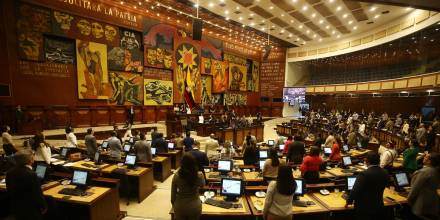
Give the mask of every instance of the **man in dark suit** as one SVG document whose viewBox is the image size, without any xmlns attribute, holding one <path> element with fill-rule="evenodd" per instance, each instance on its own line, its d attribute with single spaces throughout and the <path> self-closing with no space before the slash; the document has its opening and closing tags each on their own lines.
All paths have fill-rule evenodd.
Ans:
<svg viewBox="0 0 440 220">
<path fill-rule="evenodd" d="M 354 202 L 355 215 L 357 220 L 386 219 L 383 200 L 383 192 L 389 181 L 387 171 L 379 167 L 380 158 L 378 154 L 374 152 L 369 152 L 366 156 L 366 162 L 368 169 L 358 175 L 352 190 L 350 194 L 345 207 L 347 207 Z"/>
<path fill-rule="evenodd" d="M 38 220 L 43 218 L 43 214 L 47 211 L 47 206 L 43 196 L 42 190 L 37 178 L 36 173 L 32 170 L 33 158 L 32 152 L 27 150 L 23 150 L 16 153 L 14 156 L 16 162 L 16 166 L 7 172 L 6 179 L 6 188 L 11 197 L 11 210 L 16 219 L 17 220 Z"/>
<path fill-rule="evenodd" d="M 183 141 L 184 149 L 186 151 L 191 151 L 194 143 L 194 139 L 191 137 L 190 136 L 190 131 L 187 131 L 186 134 L 186 136 Z"/>
<path fill-rule="evenodd" d="M 193 155 L 197 162 L 199 171 L 202 171 L 205 166 L 209 166 L 209 160 L 206 153 L 199 150 L 200 144 L 198 143 L 197 145 L 196 142 L 193 146 L 193 149 L 189 152 Z"/>
<path fill-rule="evenodd" d="M 156 138 L 153 142 L 152 140 L 152 148 L 156 148 L 156 154 L 160 153 L 164 153 L 168 152 L 168 145 L 166 141 L 165 141 L 163 137 L 163 133 L 157 133 Z"/>
<path fill-rule="evenodd" d="M 295 136 L 294 139 L 294 141 L 288 145 L 288 152 L 286 156 L 287 162 L 290 162 L 296 164 L 300 164 L 302 163 L 305 152 L 305 145 L 303 141 L 302 143 L 302 138 L 299 136 Z"/>
</svg>

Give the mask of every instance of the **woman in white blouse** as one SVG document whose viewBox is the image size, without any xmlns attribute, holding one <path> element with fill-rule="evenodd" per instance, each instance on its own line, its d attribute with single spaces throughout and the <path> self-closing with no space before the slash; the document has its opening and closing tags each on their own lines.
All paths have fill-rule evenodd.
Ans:
<svg viewBox="0 0 440 220">
<path fill-rule="evenodd" d="M 277 180 L 270 182 L 268 187 L 264 204 L 263 215 L 264 220 L 292 220 L 292 202 L 295 190 L 297 186 L 292 173 L 292 168 L 288 166 L 282 165 L 278 169 L 278 173 Z"/>
<path fill-rule="evenodd" d="M 34 142 L 32 146 L 32 148 L 35 153 L 34 157 L 34 161 L 40 162 L 44 162 L 48 164 L 50 164 L 51 156 L 51 150 L 49 144 L 46 143 L 44 135 L 41 133 L 39 133 L 34 136 Z"/>
<path fill-rule="evenodd" d="M 77 139 L 74 133 L 73 132 L 73 128 L 69 127 L 68 127 L 65 129 L 67 142 L 66 143 L 66 147 L 70 147 L 73 148 L 77 147 L 78 143 L 77 145 Z"/>
</svg>

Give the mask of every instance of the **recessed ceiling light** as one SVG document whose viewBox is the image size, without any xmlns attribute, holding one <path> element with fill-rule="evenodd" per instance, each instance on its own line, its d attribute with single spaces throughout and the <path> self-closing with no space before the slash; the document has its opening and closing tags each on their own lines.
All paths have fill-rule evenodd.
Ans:
<svg viewBox="0 0 440 220">
<path fill-rule="evenodd" d="M 271 10 L 275 7 L 272 6 L 270 6 L 269 9 Z"/>
<path fill-rule="evenodd" d="M 273 25 L 270 27 L 275 28 L 275 26 Z"/>
<path fill-rule="evenodd" d="M 299 28 L 302 29 L 303 27 L 303 25 L 300 25 Z"/>
<path fill-rule="evenodd" d="M 337 32 L 334 30 L 333 29 L 332 34 L 335 34 Z"/>
<path fill-rule="evenodd" d="M 211 7 L 215 6 L 214 5 L 214 3 L 210 2 L 208 6 Z"/>
<path fill-rule="evenodd" d="M 249 16 L 251 17 L 255 15 L 253 14 L 252 12 Z"/>
<path fill-rule="evenodd" d="M 229 20 L 229 17 L 226 17 L 225 20 Z"/>
<path fill-rule="evenodd" d="M 244 18 L 240 17 L 239 16 L 239 20 L 242 20 Z"/>
<path fill-rule="evenodd" d="M 309 8 L 305 5 L 306 6 L 303 6 L 302 10 L 305 11 L 309 10 L 307 9 Z"/>
<path fill-rule="evenodd" d="M 322 38 L 320 38 L 319 41 L 320 43 L 322 40 Z"/>
<path fill-rule="evenodd" d="M 290 20 L 290 23 L 294 23 L 294 20 Z"/>
<path fill-rule="evenodd" d="M 369 11 L 372 12 L 376 10 L 378 8 L 374 6 L 370 8 Z"/>
<path fill-rule="evenodd" d="M 411 7 L 408 7 L 404 10 L 408 11 L 412 9 Z"/>
<path fill-rule="evenodd" d="M 324 21 L 321 19 L 319 22 L 319 24 L 322 24 Z"/>
<path fill-rule="evenodd" d="M 380 15 L 378 14 L 374 16 L 374 19 L 376 19 L 380 17 Z"/>
<path fill-rule="evenodd" d="M 197 8 L 199 7 L 199 4 L 195 4 L 194 7 Z"/>
<path fill-rule="evenodd" d="M 301 40 L 299 39 L 301 38 L 296 38 L 297 41 Z"/>
<path fill-rule="evenodd" d="M 284 14 L 281 14 L 281 17 L 284 17 Z"/>
<path fill-rule="evenodd" d="M 310 30 L 307 30 L 306 33 L 309 34 L 310 32 Z"/>
<path fill-rule="evenodd" d="M 260 29 L 264 31 L 265 29 L 265 27 L 263 27 Z"/>
<path fill-rule="evenodd" d="M 342 10 L 342 6 L 338 6 L 336 9 L 336 11 L 338 11 Z"/>
<path fill-rule="evenodd" d="M 353 30 L 357 30 L 357 28 L 359 27 L 355 26 L 354 25 Z"/>
<path fill-rule="evenodd" d="M 329 3 L 333 3 L 335 1 L 333 0 L 328 0 Z"/>
<path fill-rule="evenodd" d="M 289 37 L 292 37 L 294 35 L 290 34 L 289 33 Z"/>
<path fill-rule="evenodd" d="M 318 36 L 315 34 L 314 33 L 313 38 L 316 38 Z"/>
<path fill-rule="evenodd" d="M 284 30 L 283 29 L 279 32 L 284 33 Z"/>
<path fill-rule="evenodd" d="M 256 24 L 253 22 L 249 24 L 251 25 L 249 26 L 254 26 Z"/>
<path fill-rule="evenodd" d="M 240 10 L 240 7 L 238 6 L 237 5 L 236 10 Z"/>
<path fill-rule="evenodd" d="M 314 13 L 311 15 L 313 19 L 314 18 L 316 17 L 316 13 Z"/>
<path fill-rule="evenodd" d="M 326 29 L 329 29 L 331 27 L 328 25 L 327 24 Z"/>
<path fill-rule="evenodd" d="M 343 18 L 347 18 L 348 16 L 347 12 L 346 14 L 343 15 Z"/>
<path fill-rule="evenodd" d="M 229 10 L 227 10 L 223 13 L 228 14 L 229 14 Z"/>
<path fill-rule="evenodd" d="M 340 38 L 341 36 L 342 35 L 337 35 L 337 38 Z"/>
<path fill-rule="evenodd" d="M 348 24 L 352 24 L 353 22 L 351 19 L 348 23 Z"/>
</svg>

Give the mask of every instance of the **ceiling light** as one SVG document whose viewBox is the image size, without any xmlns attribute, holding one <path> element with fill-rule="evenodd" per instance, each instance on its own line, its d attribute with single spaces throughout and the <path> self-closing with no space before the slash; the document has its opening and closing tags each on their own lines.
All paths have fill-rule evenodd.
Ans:
<svg viewBox="0 0 440 220">
<path fill-rule="evenodd" d="M 313 19 L 314 18 L 316 17 L 316 13 L 314 13 L 311 15 Z"/>
<path fill-rule="evenodd" d="M 211 7 L 215 6 L 214 5 L 214 3 L 210 2 L 208 6 Z"/>
<path fill-rule="evenodd" d="M 199 7 L 199 4 L 195 4 L 194 7 L 197 8 Z"/>
<path fill-rule="evenodd" d="M 284 17 L 284 14 L 281 14 L 281 17 Z"/>
<path fill-rule="evenodd" d="M 338 6 L 336 9 L 336 11 L 338 11 L 342 10 L 342 6 Z"/>
<path fill-rule="evenodd" d="M 236 10 L 240 10 L 240 7 L 238 6 L 237 5 Z"/>
<path fill-rule="evenodd" d="M 294 35 L 290 34 L 289 33 L 289 37 L 292 37 Z"/>
<path fill-rule="evenodd" d="M 303 25 L 300 25 L 299 28 L 302 29 L 303 27 Z"/>
<path fill-rule="evenodd" d="M 241 17 L 239 17 L 240 22 L 242 20 L 244 19 Z"/>
<path fill-rule="evenodd" d="M 265 29 L 265 27 L 263 27 L 260 29 L 264 31 Z"/>
<path fill-rule="evenodd" d="M 376 19 L 380 17 L 380 15 L 378 14 L 374 16 L 374 19 Z"/>
<path fill-rule="evenodd" d="M 335 34 L 337 32 L 334 30 L 333 29 L 332 34 Z"/>
<path fill-rule="evenodd" d="M 307 30 L 306 33 L 309 34 L 310 32 L 310 30 Z"/>
<path fill-rule="evenodd" d="M 412 9 L 411 7 L 408 7 L 404 10 L 408 11 Z"/>
<path fill-rule="evenodd" d="M 309 8 L 305 5 L 306 6 L 303 6 L 302 10 L 305 11 L 309 10 L 307 9 Z"/>
<path fill-rule="evenodd" d="M 372 7 L 371 7 L 369 11 L 372 12 L 376 10 L 378 8 L 374 6 Z"/>
<path fill-rule="evenodd" d="M 299 38 L 295 39 L 298 41 L 301 39 Z"/>
<path fill-rule="evenodd" d="M 357 30 L 357 26 L 355 26 L 354 25 L 353 30 Z"/>
<path fill-rule="evenodd" d="M 125 3 L 122 1 L 119 3 L 122 5 Z"/>
<path fill-rule="evenodd" d="M 340 38 L 341 36 L 342 35 L 337 35 L 337 38 Z"/>
<path fill-rule="evenodd" d="M 275 28 L 275 26 L 273 25 L 270 27 Z"/>
<path fill-rule="evenodd" d="M 253 14 L 252 12 L 249 16 L 251 17 L 255 15 Z"/>
<path fill-rule="evenodd" d="M 290 23 L 294 23 L 294 20 L 290 20 Z"/>
<path fill-rule="evenodd" d="M 271 10 L 275 7 L 272 6 L 270 6 L 269 9 Z"/>
<path fill-rule="evenodd" d="M 284 33 L 284 30 L 283 29 L 279 32 Z"/>
<path fill-rule="evenodd" d="M 319 22 L 319 24 L 322 24 L 324 21 L 321 19 Z"/>
<path fill-rule="evenodd" d="M 343 15 L 343 18 L 347 18 L 348 16 L 347 12 L 346 14 Z"/>
<path fill-rule="evenodd" d="M 228 14 L 229 14 L 229 10 L 227 10 L 223 13 Z"/>
<path fill-rule="evenodd" d="M 298 1 L 296 0 L 292 0 L 293 3 L 296 3 Z"/>
<path fill-rule="evenodd" d="M 331 27 L 328 25 L 327 24 L 326 29 L 329 29 Z"/>
<path fill-rule="evenodd" d="M 229 20 L 229 17 L 226 17 L 225 20 Z"/>
<path fill-rule="evenodd" d="M 328 0 L 329 3 L 333 3 L 335 1 L 333 0 Z"/>
<path fill-rule="evenodd" d="M 314 33 L 313 38 L 316 38 L 318 36 L 315 34 Z"/>
<path fill-rule="evenodd" d="M 348 24 L 352 24 L 353 22 L 351 19 L 348 23 Z"/>
<path fill-rule="evenodd" d="M 254 26 L 256 24 L 252 22 L 251 24 L 250 22 L 250 26 Z"/>
<path fill-rule="evenodd" d="M 319 41 L 320 43 L 322 40 L 322 38 L 320 38 Z"/>
</svg>

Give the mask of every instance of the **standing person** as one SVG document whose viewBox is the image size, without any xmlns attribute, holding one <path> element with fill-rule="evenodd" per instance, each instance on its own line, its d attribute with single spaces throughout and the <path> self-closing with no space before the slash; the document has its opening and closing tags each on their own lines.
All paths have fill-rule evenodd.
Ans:
<svg viewBox="0 0 440 220">
<path fill-rule="evenodd" d="M 226 141 L 225 143 L 224 141 L 223 147 L 221 151 L 221 158 L 224 159 L 232 159 L 235 154 L 235 150 L 230 141 Z"/>
<path fill-rule="evenodd" d="M 345 208 L 354 203 L 355 219 L 360 220 L 385 219 L 385 210 L 383 200 L 383 192 L 389 181 L 387 171 L 379 167 L 379 163 L 380 159 L 378 154 L 374 152 L 369 152 L 366 156 L 366 162 L 368 169 L 360 173 L 357 177 L 352 190 L 346 202 Z"/>
<path fill-rule="evenodd" d="M 133 148 L 136 155 L 137 160 L 141 162 L 151 162 L 152 160 L 151 146 L 151 142 L 146 141 L 146 137 L 144 133 L 142 132 L 140 135 L 140 140 L 136 141 Z"/>
<path fill-rule="evenodd" d="M 217 140 L 215 140 L 215 136 L 214 134 L 210 134 L 210 138 L 206 141 L 205 146 L 205 152 L 207 155 L 209 157 L 217 154 L 217 150 L 219 147 L 219 145 Z"/>
<path fill-rule="evenodd" d="M 112 131 L 110 139 L 108 141 L 108 148 L 110 153 L 110 157 L 117 160 L 121 159 L 122 144 L 121 143 L 120 139 L 118 139 L 117 134 L 115 131 Z"/>
<path fill-rule="evenodd" d="M 286 157 L 287 162 L 289 163 L 300 164 L 302 163 L 305 152 L 305 145 L 303 141 L 302 143 L 302 138 L 299 136 L 295 136 L 292 143 L 288 145 L 288 151 Z"/>
<path fill-rule="evenodd" d="M 35 161 L 40 162 L 45 162 L 46 164 L 50 164 L 51 154 L 51 150 L 49 145 L 45 142 L 45 138 L 43 134 L 43 133 L 40 132 L 34 136 L 34 141 L 32 145 L 32 149 L 35 153 L 34 158 Z"/>
<path fill-rule="evenodd" d="M 127 112 L 128 119 L 127 123 L 127 127 L 131 127 L 132 126 L 134 122 L 134 118 L 135 112 L 133 106 L 130 106 L 130 107 Z"/>
<path fill-rule="evenodd" d="M 440 219 L 440 204 L 439 197 L 437 194 L 437 190 L 440 183 L 440 154 L 436 153 L 432 153 L 430 154 L 426 154 L 423 161 L 425 167 L 415 172 L 411 180 L 411 187 L 410 192 L 408 196 L 408 202 L 411 207 L 412 214 L 416 216 L 415 220 L 416 219 L 422 219 L 431 220 Z"/>
<path fill-rule="evenodd" d="M 289 149 L 289 145 L 293 142 L 293 139 L 291 135 L 290 134 L 287 138 L 286 142 L 284 144 L 283 154 L 287 154 Z"/>
<path fill-rule="evenodd" d="M 95 154 L 97 151 L 97 143 L 95 135 L 94 137 L 94 132 L 92 128 L 88 128 L 87 131 L 87 133 L 85 137 L 85 143 L 88 157 L 92 159 L 93 159 Z"/>
<path fill-rule="evenodd" d="M 426 142 L 425 151 L 431 152 L 431 149 L 435 147 L 435 139 L 436 135 L 434 131 L 433 127 L 432 125 L 428 127 L 426 135 Z"/>
<path fill-rule="evenodd" d="M 342 142 L 340 137 L 336 137 L 335 141 L 332 146 L 331 151 L 331 155 L 330 153 L 329 160 L 332 161 L 341 161 L 342 157 L 341 156 L 341 152 Z"/>
<path fill-rule="evenodd" d="M 199 172 L 196 159 L 189 153 L 185 153 L 183 157 L 181 162 L 181 166 L 177 172 L 174 176 L 172 180 L 171 197 L 171 203 L 175 213 L 175 220 L 197 220 L 200 218 L 202 211 L 202 206 L 201 202 L 199 198 L 199 188 L 205 185 L 205 181 L 202 172 Z"/>
<path fill-rule="evenodd" d="M 7 125 L 6 125 L 2 127 L 2 137 L 3 149 L 5 153 L 6 156 L 8 156 L 12 155 L 18 151 L 13 142 L 12 137 L 9 132 L 10 132 L 10 127 Z"/>
<path fill-rule="evenodd" d="M 154 141 L 157 136 L 158 132 L 157 131 L 157 127 L 153 127 L 151 130 L 151 137 L 152 143 Z"/>
<path fill-rule="evenodd" d="M 193 156 L 196 159 L 199 170 L 200 171 L 202 171 L 204 167 L 209 166 L 209 160 L 206 153 L 200 150 L 199 148 L 200 144 L 198 143 L 199 144 L 194 144 L 193 148 L 190 152 Z"/>
<path fill-rule="evenodd" d="M 75 148 L 78 146 L 77 139 L 73 131 L 73 128 L 69 126 L 65 128 L 66 138 L 66 147 Z"/>
<path fill-rule="evenodd" d="M 393 163 L 396 158 L 398 157 L 398 153 L 395 148 L 395 144 L 393 141 L 389 141 L 386 145 L 386 149 L 380 155 L 380 167 L 386 169 L 387 171 L 391 171 L 393 167 Z"/>
<path fill-rule="evenodd" d="M 163 133 L 157 133 L 157 137 L 154 142 L 153 141 L 151 146 L 154 148 L 156 148 L 156 153 L 164 153 L 168 152 L 168 147 L 167 143 L 164 139 L 163 137 Z"/>
<path fill-rule="evenodd" d="M 249 140 L 249 145 L 244 149 L 243 153 L 243 157 L 244 165 L 254 165 L 258 163 L 259 155 L 259 153 L 255 143 L 254 143 Z"/>
<path fill-rule="evenodd" d="M 270 148 L 269 153 L 269 158 L 265 160 L 265 161 L 262 172 L 263 176 L 263 178 L 267 180 L 271 180 L 276 179 L 276 178 L 278 175 L 279 167 L 286 164 L 284 160 L 280 160 L 278 157 L 278 152 L 276 148 Z"/>
<path fill-rule="evenodd" d="M 416 139 L 412 139 L 409 144 L 411 146 L 403 152 L 403 167 L 404 167 L 406 171 L 411 173 L 415 171 L 417 168 L 417 157 L 419 150 L 419 144 Z"/>
<path fill-rule="evenodd" d="M 271 181 L 268 187 L 264 204 L 263 213 L 263 218 L 266 220 L 292 220 L 292 202 L 294 194 L 297 186 L 295 181 L 293 177 L 292 170 L 289 166 L 283 165 L 279 167 L 278 174 L 276 181 Z"/>
<path fill-rule="evenodd" d="M 191 151 L 192 149 L 192 147 L 194 143 L 194 139 L 191 137 L 190 136 L 190 131 L 187 131 L 186 134 L 186 136 L 183 141 L 184 149 L 186 151 Z"/>
<path fill-rule="evenodd" d="M 11 203 L 10 203 L 13 214 L 17 220 L 38 220 L 43 219 L 43 216 L 47 210 L 47 206 L 36 174 L 32 169 L 33 159 L 31 150 L 21 150 L 14 155 L 16 166 L 9 170 L 6 175 L 6 185 L 7 191 L 10 195 Z"/>
<path fill-rule="evenodd" d="M 324 145 L 327 147 L 330 147 L 330 149 L 335 141 L 334 132 L 330 131 L 328 136 L 325 141 Z M 319 145 L 318 147 L 320 147 Z"/>
<path fill-rule="evenodd" d="M 323 160 L 320 156 L 320 148 L 316 146 L 312 146 L 310 150 L 310 152 L 308 156 L 304 157 L 303 161 L 300 167 L 300 169 L 302 173 L 302 175 L 306 181 L 306 182 L 313 183 L 317 182 L 319 179 L 319 173 L 320 167 L 323 162 Z"/>
</svg>

